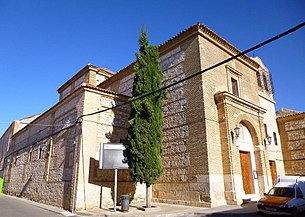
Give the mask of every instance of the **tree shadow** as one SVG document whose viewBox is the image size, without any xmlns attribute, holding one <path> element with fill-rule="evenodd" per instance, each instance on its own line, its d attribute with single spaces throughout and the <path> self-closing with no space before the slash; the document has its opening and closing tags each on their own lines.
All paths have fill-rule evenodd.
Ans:
<svg viewBox="0 0 305 217">
<path fill-rule="evenodd" d="M 127 138 L 129 123 L 128 125 L 129 111 L 129 105 L 126 105 L 119 108 L 121 109 L 113 109 L 112 111 L 114 116 L 113 117 L 111 125 L 112 125 L 112 130 L 108 131 L 101 132 L 106 140 L 110 143 L 120 143 L 127 144 L 126 138 Z M 107 187 L 111 191 L 111 198 L 114 202 L 114 178 L 115 174 L 114 169 L 99 169 L 99 161 L 94 159 L 95 158 L 90 158 L 89 178 L 88 182 L 97 185 L 101 187 L 100 204 L 101 209 L 103 204 L 102 198 L 106 196 L 101 194 L 106 192 L 102 190 Z M 130 202 L 134 199 L 136 188 L 136 184 L 131 178 L 130 173 L 128 169 L 118 169 L 117 186 L 117 205 L 121 204 L 121 195 L 130 195 Z M 114 106 L 123 102 L 127 100 L 127 99 L 120 98 L 122 99 L 116 99 L 112 102 Z"/>
<path fill-rule="evenodd" d="M 62 199 L 63 204 L 62 205 L 63 209 L 71 211 L 73 210 L 72 206 L 73 202 L 72 191 L 73 187 L 72 184 L 73 174 L 73 170 L 75 170 L 75 168 L 73 168 L 75 159 L 74 152 L 75 154 L 75 144 L 74 146 L 75 140 L 76 131 L 77 129 L 75 128 L 69 129 L 71 130 L 66 131 L 66 135 L 64 135 L 66 140 L 65 149 L 65 153 L 64 164 L 63 168 L 64 168 L 62 180 L 64 182 L 63 191 L 63 201 Z"/>
</svg>

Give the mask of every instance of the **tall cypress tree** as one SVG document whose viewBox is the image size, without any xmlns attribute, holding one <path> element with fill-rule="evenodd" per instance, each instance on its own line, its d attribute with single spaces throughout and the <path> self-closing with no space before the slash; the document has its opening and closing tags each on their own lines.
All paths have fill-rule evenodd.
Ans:
<svg viewBox="0 0 305 217">
<path fill-rule="evenodd" d="M 165 94 L 161 92 L 132 102 L 129 120 L 130 127 L 128 133 L 128 140 L 130 144 L 130 151 L 132 160 L 131 175 L 134 181 L 146 184 L 147 191 L 146 204 L 147 208 L 151 206 L 150 201 L 151 197 L 149 193 L 150 191 L 150 187 L 158 178 L 162 174 L 163 170 L 161 159 L 162 146 L 163 110 L 163 101 Z M 162 72 L 160 68 L 158 60 L 159 56 L 158 49 L 156 46 L 149 45 L 147 30 L 143 27 L 139 39 L 139 49 L 140 53 L 136 52 L 137 61 L 134 68 L 135 74 L 132 94 L 134 98 L 156 90 L 162 87 Z"/>
</svg>

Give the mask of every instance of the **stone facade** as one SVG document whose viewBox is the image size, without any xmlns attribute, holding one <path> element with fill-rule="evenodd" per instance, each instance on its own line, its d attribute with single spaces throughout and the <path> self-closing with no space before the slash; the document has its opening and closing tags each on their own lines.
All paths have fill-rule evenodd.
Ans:
<svg viewBox="0 0 305 217">
<path fill-rule="evenodd" d="M 283 152 L 283 156 L 285 169 L 287 175 L 292 175 L 305 176 L 305 166 L 304 168 L 305 160 L 305 112 L 298 112 L 285 109 L 281 109 L 278 113 L 277 122 L 280 133 L 281 143 Z M 283 110 L 287 111 L 285 112 L 283 114 Z"/>
<path fill-rule="evenodd" d="M 36 201 L 60 207 L 69 210 L 85 209 L 87 208 L 98 207 L 100 193 L 100 187 L 88 181 L 90 168 L 91 158 L 95 158 L 99 148 L 99 143 L 103 140 L 101 134 L 95 135 L 93 134 L 99 130 L 107 131 L 102 126 L 108 126 L 107 133 L 103 134 L 104 141 L 114 141 L 110 136 L 108 140 L 104 138 L 108 134 L 115 138 L 119 137 L 121 120 L 116 120 L 113 126 L 114 115 L 103 113 L 104 117 L 100 117 L 105 121 L 97 125 L 98 118 L 93 125 L 90 118 L 77 119 L 84 114 L 97 109 L 110 107 L 115 103 L 122 101 L 126 101 L 126 97 L 96 87 L 97 84 L 113 75 L 107 70 L 90 65 L 85 67 L 58 90 L 60 97 L 60 101 L 42 115 L 14 122 L 11 126 L 1 138 L 2 163 L 4 182 L 3 192 L 9 194 L 24 197 Z M 122 137 L 126 138 L 126 118 L 123 120 L 125 127 L 124 133 Z M 114 112 L 122 117 L 122 109 Z M 31 122 L 25 126 L 17 123 Z M 98 197 L 94 197 L 97 191 Z M 91 200 L 91 195 L 94 196 Z"/>
<path fill-rule="evenodd" d="M 270 78 L 270 73 L 259 58 L 252 59 L 246 56 L 242 56 L 228 63 L 168 88 L 164 108 L 163 164 L 165 171 L 153 188 L 153 200 L 160 202 L 207 207 L 212 207 L 227 204 L 240 204 L 244 198 L 257 197 L 267 191 L 272 185 L 274 170 L 269 165 L 275 165 L 277 175 L 284 175 L 284 170 L 279 137 L 276 143 L 266 144 L 268 134 L 278 136 Z M 114 109 L 104 110 L 126 102 L 132 94 L 134 71 L 134 63 L 115 74 L 108 70 L 89 65 L 84 68 L 58 89 L 61 101 L 20 131 L 7 134 L 12 143 L 6 155 L 3 167 L 5 181 L 4 191 L 9 194 L 23 196 L 30 199 L 62 207 L 69 210 L 87 209 L 113 206 L 113 171 L 98 169 L 98 156 L 100 143 L 117 143 L 126 142 L 128 127 L 129 106 L 127 104 Z M 175 83 L 240 52 L 237 49 L 205 26 L 197 23 L 159 46 L 161 68 L 163 72 L 163 82 L 166 86 Z M 120 170 L 118 176 L 118 195 L 129 194 L 133 202 L 143 202 L 145 186 L 133 183 L 127 170 Z M 248 156 L 249 165 L 245 166 L 241 156 Z M 237 135 L 235 131 L 239 126 L 242 135 Z M 0 144 L 6 148 L 7 139 Z"/>
<path fill-rule="evenodd" d="M 9 150 L 11 146 L 12 142 L 11 137 L 17 132 L 23 128 L 29 123 L 31 122 L 38 117 L 39 117 L 39 115 L 35 115 L 30 117 L 21 119 L 22 120 L 17 120 L 13 122 L 2 136 L 0 139 L 0 177 L 3 177 L 4 165 L 6 159 L 7 153 Z"/>
<path fill-rule="evenodd" d="M 257 197 L 267 191 L 272 185 L 272 176 L 269 161 L 275 162 L 277 176 L 285 174 L 280 143 L 279 139 L 271 144 L 266 143 L 269 134 L 278 136 L 272 92 L 270 73 L 259 58 L 252 59 L 244 56 L 194 78 L 178 84 L 168 89 L 168 96 L 164 106 L 164 113 L 163 164 L 165 171 L 153 188 L 153 196 L 155 201 L 185 205 L 206 206 L 216 206 L 228 203 L 233 204 L 240 204 L 244 198 Z M 160 66 L 164 73 L 163 80 L 165 86 L 189 76 L 238 53 L 238 50 L 203 25 L 196 25 L 184 31 L 160 46 Z M 133 73 L 133 63 L 99 86 L 120 93 L 131 93 Z M 244 191 L 243 178 L 240 157 L 241 152 L 251 152 L 252 167 L 250 172 L 253 191 L 250 195 Z M 236 142 L 232 137 L 233 129 L 239 125 L 245 126 L 249 131 L 252 137 L 250 146 L 241 145 L 242 141 Z M 234 94 L 232 84 L 233 79 L 237 84 L 238 91 Z"/>
<path fill-rule="evenodd" d="M 66 100 L 62 101 L 38 118 L 31 122 L 31 124 L 14 134 L 11 138 L 12 144 L 7 155 L 4 172 L 4 186 L 3 191 L 8 194 L 25 197 L 35 201 L 41 202 L 62 207 L 71 211 L 71 197 L 74 157 L 75 140 L 77 137 L 78 131 L 75 122 L 77 115 L 76 104 L 83 102 L 81 94 L 70 101 Z"/>
</svg>

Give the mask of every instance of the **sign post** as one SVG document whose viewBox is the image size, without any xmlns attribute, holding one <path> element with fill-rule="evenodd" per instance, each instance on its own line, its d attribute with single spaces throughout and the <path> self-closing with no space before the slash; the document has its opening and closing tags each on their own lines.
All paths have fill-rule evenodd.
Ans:
<svg viewBox="0 0 305 217">
<path fill-rule="evenodd" d="M 116 212 L 117 197 L 117 169 L 115 169 L 115 173 L 114 188 L 114 212 Z"/>
<path fill-rule="evenodd" d="M 100 154 L 99 165 L 99 169 L 114 169 L 115 173 L 114 182 L 114 212 L 116 212 L 117 196 L 117 175 L 118 169 L 129 169 L 129 164 L 130 164 L 129 160 L 128 145 L 127 145 L 120 143 L 101 143 L 100 146 Z"/>
</svg>

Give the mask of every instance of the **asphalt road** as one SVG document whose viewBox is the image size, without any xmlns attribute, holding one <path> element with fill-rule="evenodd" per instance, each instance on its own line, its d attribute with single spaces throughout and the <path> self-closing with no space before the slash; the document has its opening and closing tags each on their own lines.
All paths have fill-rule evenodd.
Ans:
<svg viewBox="0 0 305 217">
<path fill-rule="evenodd" d="M 63 215 L 57 212 L 47 209 L 46 209 L 42 206 L 35 205 L 37 204 L 35 203 L 26 201 L 23 199 L 16 198 L 4 195 L 0 195 L 0 216 L 3 217 L 63 217 Z"/>
<path fill-rule="evenodd" d="M 206 217 L 266 217 L 271 216 L 269 217 L 280 216 L 290 216 L 288 215 L 271 215 L 259 213 L 258 214 L 256 206 L 258 204 L 255 202 L 253 203 L 251 203 L 242 205 L 240 209 L 235 209 L 224 211 L 217 212 L 217 210 L 211 211 L 214 213 L 209 213 L 202 215 L 197 215 L 195 216 Z M 305 212 L 303 212 L 298 214 L 298 217 L 305 217 Z"/>
<path fill-rule="evenodd" d="M 109 216 L 113 217 L 117 216 L 124 217 L 138 216 L 145 216 L 150 217 L 157 216 L 188 217 L 188 216 L 192 217 L 196 216 L 197 217 L 253 217 L 272 216 L 270 215 L 264 215 L 257 213 L 256 203 L 252 203 L 239 206 L 230 206 L 225 208 L 225 209 L 221 207 L 201 210 L 202 209 L 193 209 L 189 207 L 185 210 L 180 208 L 181 212 L 183 211 L 186 213 L 184 214 L 176 215 L 170 211 L 158 213 L 141 213 L 141 215 L 137 212 L 121 213 L 116 214 L 111 212 L 104 213 L 102 209 L 98 212 L 89 212 L 83 213 L 81 212 L 76 215 L 58 208 L 42 204 L 37 203 L 24 199 L 17 198 L 5 195 L 0 195 L 0 217 L 49 217 L 78 216 L 78 217 L 85 216 L 98 217 L 105 216 Z M 298 217 L 305 217 L 305 212 L 301 212 L 303 213 L 299 213 Z M 169 209 L 173 209 L 172 207 Z M 187 213 L 191 215 L 186 214 Z"/>
<path fill-rule="evenodd" d="M 217 208 L 213 208 L 209 210 L 207 210 L 208 213 L 203 213 L 205 214 L 198 215 L 199 213 L 196 214 L 196 216 L 213 217 L 255 217 L 259 216 L 262 217 L 262 215 L 258 213 L 257 214 L 256 203 L 250 203 L 248 204 L 242 205 L 242 207 L 240 208 L 236 208 L 229 210 L 224 211 L 220 210 L 218 212 Z M 209 213 L 210 211 L 212 213 Z"/>
</svg>

